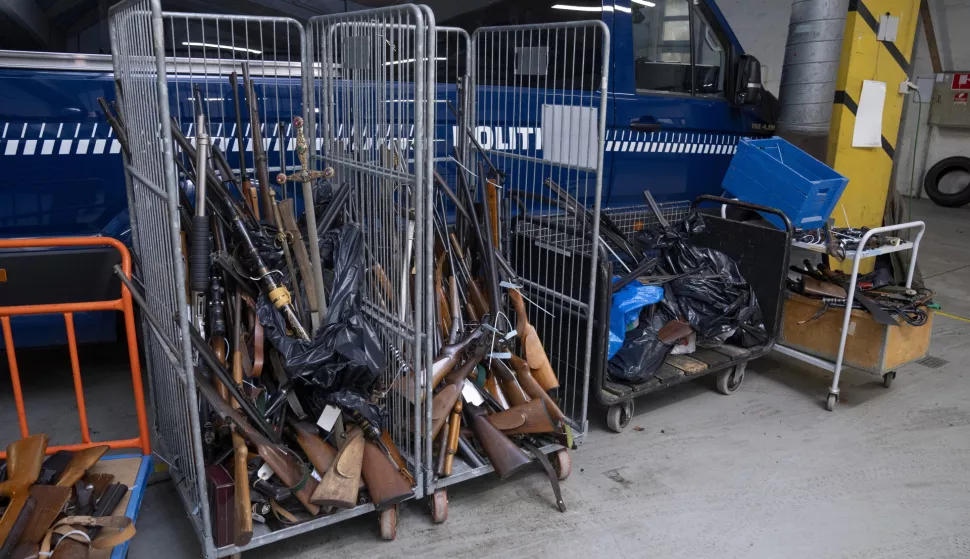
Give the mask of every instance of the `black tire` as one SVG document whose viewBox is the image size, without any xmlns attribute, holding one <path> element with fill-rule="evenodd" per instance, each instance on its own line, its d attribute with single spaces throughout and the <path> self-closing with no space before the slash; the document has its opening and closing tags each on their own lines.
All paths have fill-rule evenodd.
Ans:
<svg viewBox="0 0 970 559">
<path fill-rule="evenodd" d="M 970 158 L 958 156 L 944 159 L 935 164 L 927 173 L 924 180 L 924 188 L 929 198 L 938 205 L 944 207 L 961 207 L 970 203 L 970 180 L 967 181 L 958 192 L 944 192 L 940 190 L 940 183 L 947 174 L 957 172 L 963 172 L 970 176 Z"/>
</svg>

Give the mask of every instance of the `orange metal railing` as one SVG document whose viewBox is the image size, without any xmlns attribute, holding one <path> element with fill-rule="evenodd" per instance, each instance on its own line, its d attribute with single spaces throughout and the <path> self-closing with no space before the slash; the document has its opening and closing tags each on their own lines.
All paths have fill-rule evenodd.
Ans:
<svg viewBox="0 0 970 559">
<path fill-rule="evenodd" d="M 64 316 L 82 439 L 79 444 L 48 447 L 47 453 L 51 454 L 60 450 L 75 451 L 95 446 L 107 445 L 112 449 L 140 449 L 145 456 L 151 453 L 132 302 L 130 293 L 122 283 L 120 299 L 75 303 L 31 305 L 0 307 L 0 317 L 12 383 L 20 433 L 22 437 L 30 436 L 11 326 L 10 317 L 27 315 L 60 314 Z M 139 433 L 137 438 L 92 442 L 89 429 L 73 319 L 74 313 L 90 311 L 116 311 L 123 312 Z M 71 237 L 66 238 L 32 239 L 0 239 L 0 249 L 109 246 L 117 250 L 121 257 L 121 267 L 126 276 L 131 278 L 131 259 L 127 248 L 120 242 L 112 238 L 92 237 Z M 6 452 L 0 452 L 0 459 L 6 459 Z"/>
</svg>

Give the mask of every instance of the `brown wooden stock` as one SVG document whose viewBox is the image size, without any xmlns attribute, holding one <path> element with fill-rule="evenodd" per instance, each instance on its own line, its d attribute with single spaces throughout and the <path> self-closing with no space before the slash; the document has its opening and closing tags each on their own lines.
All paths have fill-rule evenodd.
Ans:
<svg viewBox="0 0 970 559">
<path fill-rule="evenodd" d="M 507 408 L 510 406 L 509 402 L 501 386 L 500 385 L 496 376 L 492 374 L 486 374 L 484 386 L 485 390 L 498 402 L 504 407 Z"/>
<path fill-rule="evenodd" d="M 556 374 L 551 365 L 535 329 L 529 322 L 522 296 L 515 289 L 511 289 L 508 293 L 515 309 L 517 321 L 517 330 L 524 354 L 524 358 L 540 385 L 546 392 L 560 387 Z"/>
<path fill-rule="evenodd" d="M 259 455 L 288 488 L 298 487 L 301 482 L 304 482 L 303 488 L 292 492 L 297 499 L 311 515 L 317 515 L 320 511 L 319 507 L 311 502 L 311 497 L 319 484 L 309 474 L 309 472 L 305 472 L 294 456 L 285 454 L 277 447 L 265 446 L 258 446 Z"/>
<path fill-rule="evenodd" d="M 434 397 L 432 401 L 432 440 L 437 437 L 449 416 L 455 404 L 461 396 L 461 391 L 465 380 L 483 359 L 487 351 L 487 346 L 478 348 L 459 368 L 448 374 L 445 378 L 446 385 Z"/>
<path fill-rule="evenodd" d="M 449 429 L 447 436 L 446 454 L 444 460 L 441 475 L 446 477 L 452 475 L 454 458 L 457 453 L 461 428 L 461 414 L 463 406 L 460 399 L 455 405 L 452 411 L 449 423 Z"/>
<path fill-rule="evenodd" d="M 248 465 L 249 451 L 245 440 L 239 433 L 232 431 L 231 438 L 234 450 L 233 461 L 234 503 L 234 543 L 238 546 L 248 545 L 253 536 L 253 525 Z M 233 351 L 232 358 L 232 374 L 234 382 L 239 386 L 243 386 L 243 363 L 241 330 L 242 326 L 242 301 L 241 296 L 237 294 L 234 298 L 234 318 L 232 336 Z M 233 399 L 232 404 L 233 408 L 240 409 L 240 403 Z"/>
<path fill-rule="evenodd" d="M 490 308 L 484 295 L 482 292 L 477 280 L 473 279 L 468 282 L 468 304 L 471 304 L 474 308 L 476 314 L 472 318 L 477 321 L 483 316 L 489 312 Z"/>
<path fill-rule="evenodd" d="M 803 294 L 819 297 L 828 297 L 844 299 L 848 296 L 844 288 L 836 284 L 829 282 L 824 282 L 808 276 L 803 276 Z"/>
<path fill-rule="evenodd" d="M 493 178 L 486 179 L 485 196 L 485 200 L 488 206 L 492 237 L 491 241 L 494 248 L 499 248 L 499 228 L 498 205 L 498 193 L 497 184 Z"/>
<path fill-rule="evenodd" d="M 376 443 L 366 439 L 364 443 L 361 473 L 373 503 L 377 509 L 381 510 L 405 500 L 412 496 L 413 492 L 410 482 L 395 466 L 388 458 Z"/>
<path fill-rule="evenodd" d="M 109 445 L 100 445 L 102 446 L 93 447 L 75 452 L 70 461 L 55 484 L 60 487 L 73 487 L 74 483 L 81 479 L 89 468 L 93 466 L 109 449 Z"/>
<path fill-rule="evenodd" d="M 391 457 L 412 486 L 416 483 L 413 477 L 409 472 L 407 463 L 388 431 L 383 431 L 380 437 L 391 456 Z"/>
<path fill-rule="evenodd" d="M 535 434 L 551 433 L 555 431 L 554 423 L 542 399 L 536 399 L 526 404 L 513 407 L 508 410 L 488 416 L 489 421 L 508 435 Z"/>
<path fill-rule="evenodd" d="M 447 374 L 451 372 L 460 359 L 463 351 L 473 342 L 481 337 L 484 333 L 483 328 L 479 328 L 463 340 L 459 342 L 443 346 L 432 365 L 432 386 L 434 387 L 441 383 Z"/>
<path fill-rule="evenodd" d="M 293 251 L 301 277 L 307 287 L 305 291 L 310 311 L 314 312 L 318 311 L 316 290 L 312 286 L 313 281 L 312 268 L 307 249 L 295 217 L 294 201 L 289 198 L 277 204 L 285 230 L 292 238 Z"/>
<path fill-rule="evenodd" d="M 290 420 L 289 424 L 293 431 L 297 442 L 319 474 L 323 475 L 330 467 L 337 454 L 337 450 L 318 435 L 318 431 L 316 426 L 309 423 Z"/>
<path fill-rule="evenodd" d="M 14 546 L 27 527 L 27 523 L 36 503 L 29 493 L 29 489 L 37 480 L 40 474 L 48 442 L 47 434 L 38 434 L 14 442 L 7 446 L 7 480 L 0 483 L 0 497 L 8 497 L 10 500 L 0 521 L 0 541 L 2 545 L 3 556 L 12 551 Z"/>
<path fill-rule="evenodd" d="M 17 545 L 29 544 L 38 545 L 43 538 L 48 528 L 52 525 L 67 503 L 71 496 L 72 491 L 71 487 L 62 487 L 47 485 L 36 485 L 29 488 L 29 493 L 36 503 L 34 509 L 27 522 L 27 526 L 18 540 Z"/>
<path fill-rule="evenodd" d="M 693 333 L 693 329 L 686 323 L 678 320 L 672 320 L 666 324 L 659 330 L 657 335 L 659 340 L 665 344 L 673 344 L 688 337 Z"/>
<path fill-rule="evenodd" d="M 531 398 L 525 391 L 514 375 L 501 360 L 493 359 L 491 363 L 490 371 L 500 382 L 507 401 L 512 406 L 518 406 L 529 402 Z"/>
<path fill-rule="evenodd" d="M 515 356 L 510 359 L 512 367 L 516 374 L 517 379 L 524 390 L 533 399 L 542 399 L 545 403 L 548 411 L 555 421 L 562 421 L 565 416 L 554 400 L 549 395 L 539 384 L 534 377 L 528 364 L 523 360 Z"/>
<path fill-rule="evenodd" d="M 504 479 L 520 469 L 529 465 L 530 459 L 520 448 L 501 431 L 491 424 L 484 409 L 474 406 L 469 406 L 471 423 L 471 427 L 476 437 L 497 474 Z"/>
<path fill-rule="evenodd" d="M 452 320 L 452 312 L 449 306 L 448 298 L 443 287 L 444 278 L 443 271 L 444 264 L 447 257 L 447 253 L 442 253 L 437 259 L 434 276 L 438 310 L 438 321 L 442 339 L 447 339 L 449 334 Z"/>
<path fill-rule="evenodd" d="M 316 487 L 311 499 L 313 503 L 323 506 L 342 508 L 351 508 L 356 506 L 361 477 L 361 473 L 365 442 L 362 430 L 356 426 L 348 433 L 346 445 L 339 451 L 328 471 L 324 474 L 322 480 Z"/>
</svg>

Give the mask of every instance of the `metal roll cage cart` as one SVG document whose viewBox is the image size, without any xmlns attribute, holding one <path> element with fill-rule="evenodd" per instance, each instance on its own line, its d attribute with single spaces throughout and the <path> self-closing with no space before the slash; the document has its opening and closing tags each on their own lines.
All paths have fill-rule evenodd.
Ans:
<svg viewBox="0 0 970 559">
<path fill-rule="evenodd" d="M 852 259 L 852 268 L 841 332 L 839 346 L 835 362 L 814 356 L 779 343 L 774 347 L 775 351 L 834 373 L 833 380 L 826 398 L 826 410 L 833 411 L 840 398 L 839 382 L 842 370 L 861 261 L 867 258 L 909 250 L 911 254 L 905 288 L 911 288 L 920 244 L 925 230 L 925 222 L 917 221 L 872 229 L 866 232 L 859 243 L 859 247 L 865 247 L 872 236 L 901 231 L 918 230 L 914 241 L 905 241 L 896 246 L 889 245 L 873 249 L 847 251 L 846 257 Z M 824 245 L 800 242 L 792 242 L 794 247 L 822 253 L 826 252 Z M 889 388 L 896 376 L 896 371 L 880 371 L 885 388 Z"/>
<path fill-rule="evenodd" d="M 364 311 L 379 332 L 388 366 L 378 382 L 389 418 L 385 428 L 404 455 L 415 478 L 414 499 L 424 496 L 425 405 L 403 396 L 427 389 L 416 372 L 430 369 L 430 348 L 423 328 L 431 311 L 426 308 L 426 279 L 431 273 L 427 247 L 431 211 L 430 179 L 434 93 L 428 61 L 434 61 L 434 23 L 427 10 L 411 5 L 312 18 L 306 29 L 294 19 L 162 12 L 160 0 L 125 0 L 110 9 L 112 52 L 119 110 L 127 126 L 130 154 L 124 159 L 135 261 L 148 305 L 161 322 L 158 330 L 144 323 L 143 334 L 151 407 L 151 431 L 158 454 L 166 463 L 207 558 L 230 556 L 376 510 L 371 502 L 274 531 L 257 522 L 250 544 L 215 546 L 206 477 L 192 347 L 184 333 L 189 332 L 185 266 L 181 249 L 178 176 L 175 168 L 170 118 L 174 117 L 191 138 L 192 86 L 201 87 L 211 117 L 212 144 L 221 148 L 234 172 L 250 166 L 245 159 L 252 143 L 238 141 L 235 126 L 214 125 L 220 117 L 231 123 L 233 95 L 226 76 L 251 71 L 263 128 L 258 129 L 271 172 L 300 169 L 294 117 L 303 117 L 310 141 L 308 170 L 321 170 L 324 161 L 336 169 L 336 188 L 353 188 L 345 214 L 360 225 L 368 270 L 361 291 Z M 392 540 L 396 530 L 396 508 L 381 511 L 381 536 Z M 306 207 L 314 207 L 308 183 L 302 189 L 281 185 L 277 194 L 288 199 L 301 195 Z M 313 288 L 323 285 L 321 267 L 314 261 Z M 312 210 L 306 215 L 309 228 L 315 229 Z M 389 156 L 394 146 L 408 157 Z"/>
</svg>

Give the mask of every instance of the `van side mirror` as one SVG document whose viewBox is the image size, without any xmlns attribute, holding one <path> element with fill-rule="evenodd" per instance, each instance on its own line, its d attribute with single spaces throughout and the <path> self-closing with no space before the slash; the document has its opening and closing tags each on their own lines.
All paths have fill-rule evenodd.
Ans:
<svg viewBox="0 0 970 559">
<path fill-rule="evenodd" d="M 755 104 L 760 100 L 763 89 L 761 66 L 760 61 L 752 55 L 742 55 L 739 60 L 735 83 L 734 99 L 734 104 L 741 106 Z"/>
</svg>

